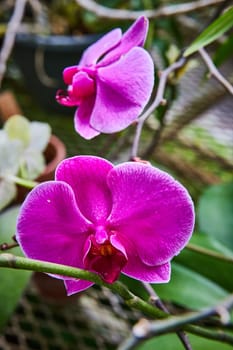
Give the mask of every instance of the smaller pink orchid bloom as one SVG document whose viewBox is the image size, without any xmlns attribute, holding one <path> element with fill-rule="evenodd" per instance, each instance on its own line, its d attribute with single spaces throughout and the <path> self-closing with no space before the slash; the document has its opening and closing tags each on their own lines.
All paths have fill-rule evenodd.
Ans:
<svg viewBox="0 0 233 350">
<path fill-rule="evenodd" d="M 17 228 L 17 240 L 26 256 L 30 258 L 67 265 L 87 270 L 98 274 L 106 283 L 113 283 L 119 276 L 121 272 L 129 276 L 142 281 L 152 283 L 161 283 L 168 282 L 170 278 L 170 261 L 187 243 L 193 231 L 194 219 L 193 203 L 186 189 L 166 173 L 148 164 L 128 162 L 115 166 L 104 159 L 92 156 L 78 156 L 62 161 L 56 171 L 55 181 L 46 182 L 39 185 L 30 192 L 22 206 L 18 217 Z M 90 287 L 94 283 L 63 276 L 54 276 L 64 280 L 68 296 Z"/>
<path fill-rule="evenodd" d="M 75 115 L 75 129 L 81 136 L 87 139 L 91 139 L 101 133 L 113 133 L 122 130 L 136 120 L 149 100 L 152 91 L 154 80 L 154 69 L 153 62 L 149 54 L 142 48 L 148 31 L 148 20 L 144 17 L 140 17 L 123 35 L 119 28 L 112 30 L 87 49 L 84 53 L 78 65 L 65 68 L 63 72 L 63 77 L 64 81 L 68 86 L 67 91 L 58 90 L 56 98 L 60 104 L 67 106 L 78 106 Z"/>
</svg>

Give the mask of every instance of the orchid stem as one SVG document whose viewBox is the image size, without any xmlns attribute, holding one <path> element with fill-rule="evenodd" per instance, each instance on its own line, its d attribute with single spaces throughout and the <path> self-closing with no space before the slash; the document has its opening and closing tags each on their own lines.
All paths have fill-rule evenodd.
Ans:
<svg viewBox="0 0 233 350">
<path fill-rule="evenodd" d="M 163 334 L 167 332 L 175 331 L 183 329 L 192 333 L 199 334 L 202 332 L 204 337 L 217 340 L 219 338 L 211 332 L 199 327 L 196 332 L 196 327 L 188 324 L 199 321 L 215 315 L 220 315 L 220 321 L 223 314 L 225 315 L 233 306 L 233 294 L 219 303 L 218 305 L 199 312 L 190 313 L 180 316 L 171 316 L 164 312 L 156 308 L 132 293 L 125 285 L 118 281 L 112 284 L 104 283 L 98 275 L 84 270 L 68 266 L 20 257 L 7 253 L 2 253 L 0 256 L 0 267 L 12 268 L 17 269 L 50 273 L 91 281 L 99 285 L 104 286 L 121 296 L 127 305 L 142 312 L 143 314 L 156 319 L 161 319 L 156 322 L 151 322 L 150 334 L 154 332 L 158 334 Z M 233 337 L 228 337 L 221 333 L 221 338 L 223 338 L 225 342 L 233 344 Z M 160 320 L 168 317 L 168 320 Z M 149 334 L 145 334 L 146 337 Z M 224 322 L 226 321 L 224 317 Z"/>
<path fill-rule="evenodd" d="M 148 316 L 155 318 L 162 318 L 167 317 L 167 314 L 160 310 L 154 307 L 145 301 L 141 299 L 128 290 L 125 285 L 118 281 L 112 284 L 105 283 L 97 274 L 89 272 L 85 270 L 80 269 L 58 264 L 20 257 L 7 253 L 2 253 L 0 256 L 0 267 L 5 267 L 25 270 L 42 272 L 51 273 L 55 274 L 68 276 L 74 278 L 85 280 L 104 286 L 121 296 L 125 301 L 127 305 L 138 310 L 139 310 Z"/>
</svg>

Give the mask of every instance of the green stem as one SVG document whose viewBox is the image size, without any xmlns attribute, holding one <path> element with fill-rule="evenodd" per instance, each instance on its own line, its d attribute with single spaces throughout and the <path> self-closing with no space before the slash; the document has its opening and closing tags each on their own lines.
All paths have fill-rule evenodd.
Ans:
<svg viewBox="0 0 233 350">
<path fill-rule="evenodd" d="M 4 253 L 0 255 L 0 267 L 4 267 L 34 271 L 50 273 L 71 277 L 84 280 L 87 280 L 106 287 L 121 296 L 125 301 L 127 305 L 140 311 L 150 317 L 157 318 L 163 318 L 167 317 L 167 314 L 151 305 L 135 295 L 127 289 L 125 285 L 118 281 L 112 284 L 105 283 L 98 275 L 81 269 L 58 264 L 41 261 L 22 257 L 15 256 L 12 254 Z"/>
<path fill-rule="evenodd" d="M 229 344 L 233 344 L 233 337 L 231 334 L 224 332 L 220 329 L 215 330 L 211 330 L 194 325 L 191 324 L 218 314 L 221 312 L 225 314 L 227 312 L 233 307 L 233 293 L 216 306 L 207 309 L 199 312 L 194 312 L 179 316 L 174 316 L 167 319 L 154 321 L 150 321 L 145 319 L 141 319 L 133 328 L 132 335 L 120 346 L 119 350 L 131 350 L 137 348 L 137 345 L 141 343 L 144 339 L 149 339 L 155 336 L 158 336 L 183 329 L 193 334 L 201 336 L 205 338 L 223 342 Z"/>
<path fill-rule="evenodd" d="M 200 327 L 199 326 L 189 325 L 189 330 L 188 328 L 189 333 L 192 333 L 196 335 L 200 336 L 204 338 L 210 339 L 224 343 L 231 344 L 233 345 L 233 337 L 231 334 L 224 332 L 221 330 L 212 330 Z"/>
<path fill-rule="evenodd" d="M 34 181 L 21 178 L 16 176 L 11 175 L 7 177 L 9 179 L 15 183 L 15 184 L 20 185 L 27 188 L 31 189 L 35 187 L 35 186 L 39 184 L 38 183 Z"/>
<path fill-rule="evenodd" d="M 229 256 L 226 256 L 217 252 L 211 250 L 206 248 L 201 247 L 197 245 L 189 243 L 185 248 L 195 252 L 206 255 L 232 264 L 233 262 L 233 257 Z"/>
<path fill-rule="evenodd" d="M 167 320 L 154 322 L 150 322 L 151 326 L 149 330 L 149 333 L 163 334 L 169 331 L 175 331 L 181 329 L 183 329 L 187 331 L 207 338 L 219 340 L 219 337 L 209 330 L 187 324 L 202 320 L 212 316 L 220 314 L 220 311 L 225 313 L 233 307 L 233 295 L 231 295 L 216 306 L 210 308 L 199 312 L 190 313 L 182 316 L 170 316 L 141 299 L 132 293 L 125 285 L 118 281 L 112 284 L 108 284 L 102 281 L 102 279 L 96 274 L 84 270 L 63 265 L 15 256 L 13 254 L 3 253 L 0 256 L 0 267 L 19 269 L 57 274 L 79 279 L 87 280 L 106 287 L 123 298 L 127 305 L 140 311 L 146 315 L 153 318 L 159 319 L 170 318 Z M 233 339 L 229 334 L 229 336 L 222 332 L 220 337 L 225 337 L 225 342 L 233 344 Z"/>
</svg>

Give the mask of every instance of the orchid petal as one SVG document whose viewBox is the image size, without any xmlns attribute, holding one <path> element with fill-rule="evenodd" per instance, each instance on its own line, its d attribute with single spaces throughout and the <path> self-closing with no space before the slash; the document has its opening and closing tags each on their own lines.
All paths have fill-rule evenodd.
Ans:
<svg viewBox="0 0 233 350">
<path fill-rule="evenodd" d="M 96 99 L 90 121 L 91 126 L 97 130 L 108 133 L 110 133 L 122 130 L 136 120 L 148 101 L 152 91 L 154 79 L 154 69 L 152 60 L 149 54 L 141 48 L 134 48 L 120 60 L 111 65 L 98 70 L 97 83 Z"/>
<path fill-rule="evenodd" d="M 96 42 L 90 46 L 85 51 L 83 54 L 79 63 L 79 66 L 88 66 L 96 64 L 97 60 L 107 52 L 117 45 L 117 44 L 120 40 L 122 36 L 122 34 L 121 29 L 118 28 L 111 31 L 105 35 Z"/>
<path fill-rule="evenodd" d="M 133 48 L 139 46 L 143 46 L 147 35 L 149 22 L 148 24 L 148 19 L 142 16 L 143 17 L 138 18 L 132 25 L 123 35 L 121 40 L 118 45 L 106 54 L 103 59 L 99 62 L 98 66 L 104 66 L 113 62 L 117 60 L 123 55 L 130 51 Z"/>
<path fill-rule="evenodd" d="M 140 258 L 136 258 L 135 255 L 131 260 L 129 256 L 129 258 L 128 262 L 124 268 L 122 269 L 122 273 L 123 273 L 128 276 L 139 280 L 144 282 L 151 283 L 165 283 L 169 282 L 171 273 L 171 267 L 170 262 L 160 265 L 153 266 L 149 266 L 143 263 Z"/>
<path fill-rule="evenodd" d="M 110 226 L 114 228 L 119 234 L 127 252 L 131 249 L 131 241 L 133 241 L 135 250 L 145 264 L 150 265 L 160 265 L 168 261 L 180 252 L 191 236 L 194 223 L 194 213 L 192 200 L 185 188 L 166 173 L 149 165 L 134 163 L 125 163 L 116 167 L 109 172 L 108 180 L 108 184 L 112 194 L 113 205 L 111 214 L 108 220 Z"/>
<path fill-rule="evenodd" d="M 66 287 L 67 295 L 70 296 L 74 294 L 87 289 L 93 285 L 95 283 L 84 280 L 80 280 L 70 279 L 64 281 L 65 287 Z"/>
<path fill-rule="evenodd" d="M 87 233 L 90 227 L 90 223 L 82 216 L 76 203 L 74 194 L 70 186 L 62 182 L 49 181 L 39 185 L 30 192 L 22 206 L 20 212 L 17 225 L 17 240 L 26 256 L 30 258 L 67 265 L 75 267 L 83 268 L 83 257 L 82 250 L 87 238 Z"/>
<path fill-rule="evenodd" d="M 120 235 L 116 234 L 111 236 L 111 241 L 112 245 L 124 254 L 127 259 L 127 263 L 122 269 L 122 273 L 123 273 L 131 277 L 145 282 L 152 283 L 164 283 L 169 281 L 171 272 L 170 263 L 166 263 L 161 265 L 154 266 L 150 266 L 143 263 L 141 259 L 137 253 L 137 247 L 135 247 L 133 241 L 128 241 L 123 240 L 121 241 Z M 126 252 L 125 248 L 127 250 L 127 254 Z"/>
<path fill-rule="evenodd" d="M 73 88 L 72 91 L 75 96 L 79 99 L 93 95 L 95 91 L 95 83 L 93 79 L 89 77 L 89 75 L 85 72 L 80 72 L 76 74 L 75 74 L 73 78 L 72 87 Z"/>
<path fill-rule="evenodd" d="M 63 79 L 65 83 L 65 84 L 69 85 L 72 84 L 73 77 L 78 71 L 78 66 L 70 66 L 66 68 L 63 71 Z"/>
<path fill-rule="evenodd" d="M 108 217 L 111 210 L 111 194 L 107 185 L 106 180 L 108 173 L 114 167 L 111 163 L 101 158 L 89 156 L 79 156 L 67 159 L 61 162 L 56 171 L 55 179 L 68 183 L 73 189 L 78 207 L 84 216 L 93 223 L 101 224 Z"/>
<path fill-rule="evenodd" d="M 93 128 L 90 124 L 90 118 L 95 101 L 95 96 L 91 96 L 82 101 L 82 102 L 77 110 L 76 110 L 74 118 L 75 130 L 84 138 L 88 140 L 100 134 L 100 132 Z"/>
</svg>

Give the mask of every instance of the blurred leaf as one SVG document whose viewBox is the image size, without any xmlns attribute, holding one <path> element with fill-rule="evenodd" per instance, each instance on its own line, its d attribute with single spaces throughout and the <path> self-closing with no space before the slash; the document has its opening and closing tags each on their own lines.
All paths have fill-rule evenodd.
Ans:
<svg viewBox="0 0 233 350">
<path fill-rule="evenodd" d="M 0 178 L 0 211 L 4 208 L 15 198 L 17 191 L 16 186 L 12 181 L 8 181 L 8 180 L 4 178 Z"/>
<path fill-rule="evenodd" d="M 138 350 L 162 350 L 160 349 L 169 350 L 181 350 L 185 349 L 181 342 L 175 334 L 170 334 L 148 340 L 135 348 Z M 208 340 L 204 338 L 196 336 L 191 334 L 192 335 L 188 335 L 192 347 L 196 350 L 231 350 L 233 346 L 222 343 L 216 341 Z"/>
<path fill-rule="evenodd" d="M 199 35 L 189 47 L 185 50 L 184 55 L 186 57 L 192 54 L 197 51 L 201 48 L 209 44 L 214 41 L 222 35 L 233 26 L 233 6 L 226 11 L 212 23 Z"/>
<path fill-rule="evenodd" d="M 197 208 L 197 218 L 199 226 L 201 232 L 203 232 L 213 236 L 229 248 L 233 250 L 233 183 L 227 183 L 225 184 L 217 185 L 209 187 L 203 194 L 200 199 Z"/>
<path fill-rule="evenodd" d="M 219 47 L 216 51 L 214 55 L 213 60 L 216 66 L 220 66 L 222 63 L 228 59 L 233 56 L 233 34 L 231 34 Z"/>
<path fill-rule="evenodd" d="M 174 259 L 179 263 L 195 271 L 200 273 L 211 280 L 218 284 L 225 289 L 231 291 L 233 290 L 233 281 L 232 277 L 233 271 L 233 266 L 231 263 L 217 259 L 213 257 L 189 250 L 190 249 L 186 248 Z M 199 233 L 195 233 L 192 238 L 190 242 L 191 243 L 201 247 L 221 254 L 225 256 L 233 257 L 233 252 L 223 245 L 218 241 L 212 237 L 208 235 Z"/>
<path fill-rule="evenodd" d="M 30 123 L 30 142 L 28 147 L 31 149 L 42 152 L 45 150 L 49 142 L 49 140 L 51 136 L 51 128 L 48 124 L 34 121 Z"/>
<path fill-rule="evenodd" d="M 214 305 L 220 300 L 227 296 L 227 292 L 222 288 L 202 275 L 176 263 L 172 262 L 172 270 L 171 279 L 169 283 L 165 284 L 158 284 L 153 286 L 160 298 L 167 301 L 171 301 L 180 305 L 190 308 L 194 309 L 198 309 Z"/>
<path fill-rule="evenodd" d="M 5 268 L 0 268 L 0 311 L 0 331 L 4 326 L 14 310 L 23 291 L 32 272 L 20 270 L 16 270 Z M 15 233 L 16 220 L 20 207 L 16 206 L 7 210 L 0 215 L 0 243 L 13 243 L 12 237 Z M 23 255 L 19 247 L 16 248 L 12 248 L 10 252 L 16 255 Z"/>
<path fill-rule="evenodd" d="M 30 139 L 30 122 L 24 117 L 20 115 L 14 115 L 8 119 L 5 123 L 4 125 L 4 129 L 10 139 L 18 139 L 22 141 L 25 147 L 28 146 Z"/>
</svg>

